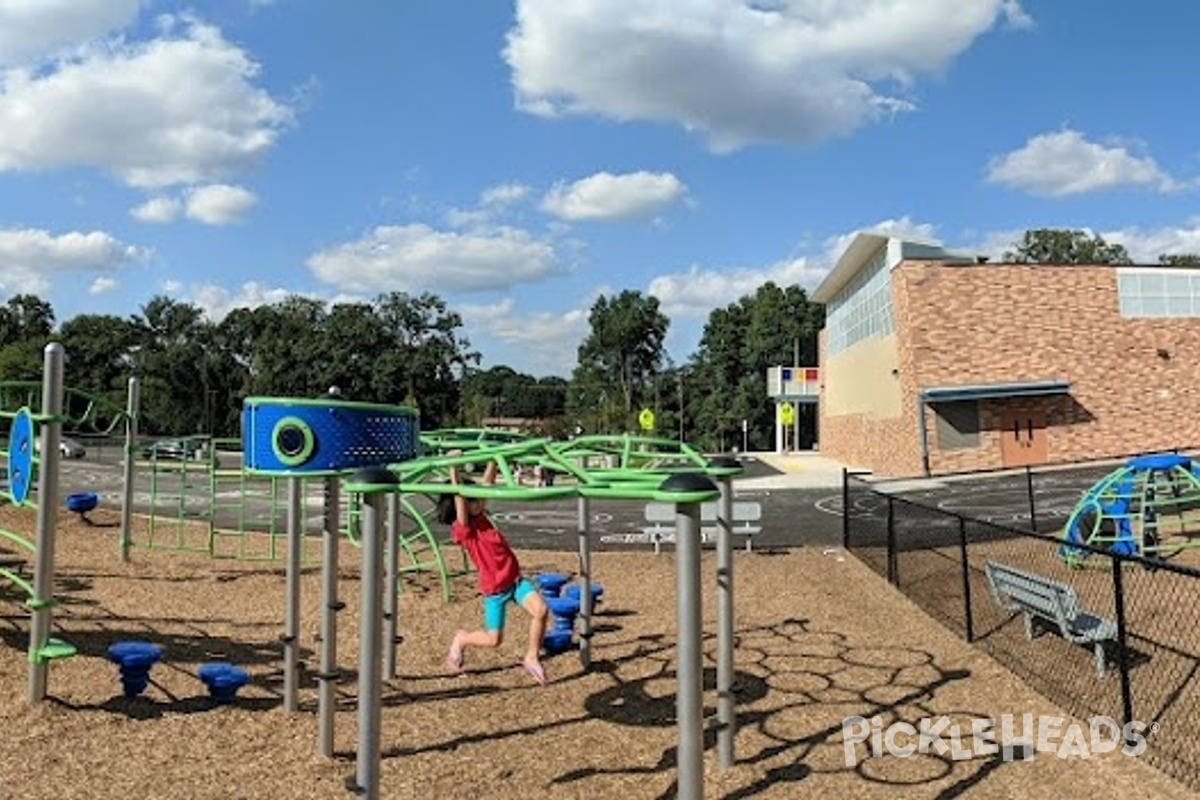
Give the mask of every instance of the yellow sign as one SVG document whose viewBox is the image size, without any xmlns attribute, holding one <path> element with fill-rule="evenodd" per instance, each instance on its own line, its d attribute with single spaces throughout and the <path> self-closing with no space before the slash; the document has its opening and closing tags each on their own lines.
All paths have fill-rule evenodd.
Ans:
<svg viewBox="0 0 1200 800">
<path fill-rule="evenodd" d="M 782 423 L 786 425 L 792 424 L 795 420 L 795 412 L 793 406 L 790 404 L 784 404 L 780 406 L 779 413 L 779 418 Z"/>
<path fill-rule="evenodd" d="M 650 408 L 644 408 L 638 415 L 639 426 L 645 431 L 653 431 L 655 424 L 655 414 Z"/>
</svg>

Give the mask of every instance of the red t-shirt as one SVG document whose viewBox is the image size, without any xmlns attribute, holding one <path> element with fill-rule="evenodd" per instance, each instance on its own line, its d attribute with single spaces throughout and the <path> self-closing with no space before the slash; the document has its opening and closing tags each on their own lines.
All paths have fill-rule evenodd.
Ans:
<svg viewBox="0 0 1200 800">
<path fill-rule="evenodd" d="M 453 540 L 465 549 L 477 570 L 480 591 L 486 595 L 495 594 L 509 589 L 515 585 L 520 575 L 518 560 L 500 531 L 496 529 L 487 514 L 480 514 L 473 517 L 465 524 L 457 520 L 452 524 L 451 531 Z"/>
</svg>

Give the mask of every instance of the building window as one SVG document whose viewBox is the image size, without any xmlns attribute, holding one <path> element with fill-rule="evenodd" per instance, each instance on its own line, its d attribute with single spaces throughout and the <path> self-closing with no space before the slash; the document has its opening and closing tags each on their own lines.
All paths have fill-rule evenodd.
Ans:
<svg viewBox="0 0 1200 800">
<path fill-rule="evenodd" d="M 1153 267 L 1130 267 L 1117 269 L 1117 281 L 1120 315 L 1127 318 L 1200 317 L 1200 269 L 1176 267 L 1159 268 Z"/>
<path fill-rule="evenodd" d="M 890 335 L 894 329 L 890 276 L 890 271 L 887 267 L 887 248 L 882 246 L 868 264 L 831 298 L 826 307 L 827 354 L 831 356 L 868 337 L 880 337 Z"/>
<path fill-rule="evenodd" d="M 933 406 L 936 418 L 938 447 L 942 450 L 953 450 L 973 448 L 980 446 L 980 414 L 978 400 L 940 403 Z"/>
</svg>

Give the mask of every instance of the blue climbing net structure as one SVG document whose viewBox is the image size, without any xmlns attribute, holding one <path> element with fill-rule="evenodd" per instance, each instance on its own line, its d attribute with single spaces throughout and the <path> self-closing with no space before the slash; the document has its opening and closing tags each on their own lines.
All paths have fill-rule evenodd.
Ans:
<svg viewBox="0 0 1200 800">
<path fill-rule="evenodd" d="M 1062 536 L 1064 543 L 1059 550 L 1060 556 L 1072 567 L 1081 566 L 1096 548 L 1117 554 L 1163 558 L 1172 556 L 1187 548 L 1200 546 L 1200 464 L 1194 463 L 1191 457 L 1179 454 L 1155 454 L 1132 458 L 1097 481 L 1083 495 L 1068 518 Z"/>
</svg>

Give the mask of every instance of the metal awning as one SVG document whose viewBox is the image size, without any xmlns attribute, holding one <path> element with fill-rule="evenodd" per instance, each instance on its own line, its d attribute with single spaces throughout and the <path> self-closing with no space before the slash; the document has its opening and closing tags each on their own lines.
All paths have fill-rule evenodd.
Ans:
<svg viewBox="0 0 1200 800">
<path fill-rule="evenodd" d="M 952 402 L 957 401 L 1027 397 L 1067 394 L 1070 390 L 1070 382 L 1062 380 L 1034 381 L 935 387 L 921 390 L 920 395 L 922 402 L 929 403 Z"/>
</svg>

